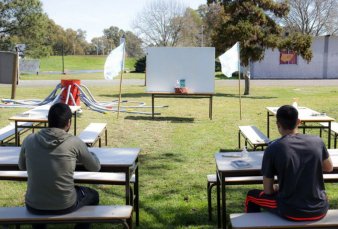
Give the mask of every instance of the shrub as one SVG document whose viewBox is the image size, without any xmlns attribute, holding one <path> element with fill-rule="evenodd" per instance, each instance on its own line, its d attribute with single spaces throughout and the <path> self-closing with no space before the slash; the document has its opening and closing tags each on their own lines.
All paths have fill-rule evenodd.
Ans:
<svg viewBox="0 0 338 229">
<path fill-rule="evenodd" d="M 144 73 L 146 68 L 146 56 L 143 57 L 137 60 L 134 66 L 135 68 L 135 72 L 142 73 Z"/>
</svg>

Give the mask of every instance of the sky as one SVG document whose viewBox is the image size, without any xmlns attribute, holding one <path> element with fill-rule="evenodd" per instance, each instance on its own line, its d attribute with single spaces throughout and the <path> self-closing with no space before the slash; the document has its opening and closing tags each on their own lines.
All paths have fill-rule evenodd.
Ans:
<svg viewBox="0 0 338 229">
<path fill-rule="evenodd" d="M 49 18 L 53 20 L 57 24 L 61 26 L 65 29 L 70 28 L 74 30 L 81 29 L 87 32 L 86 40 L 90 42 L 93 37 L 99 37 L 103 35 L 103 30 L 112 26 L 116 26 L 126 31 L 133 31 L 132 24 L 136 18 L 138 13 L 142 12 L 142 10 L 151 0 L 41 0 L 44 12 L 48 14 Z M 181 0 L 183 4 L 193 9 L 197 9 L 199 5 L 206 4 L 207 0 Z"/>
</svg>

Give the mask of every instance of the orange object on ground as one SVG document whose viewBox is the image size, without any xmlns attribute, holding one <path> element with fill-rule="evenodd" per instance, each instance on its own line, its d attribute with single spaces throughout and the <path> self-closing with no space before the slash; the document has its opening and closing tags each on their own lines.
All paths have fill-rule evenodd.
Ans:
<svg viewBox="0 0 338 229">
<path fill-rule="evenodd" d="M 67 104 L 71 106 L 80 106 L 80 98 L 79 96 L 80 92 L 79 90 L 74 84 L 80 85 L 81 81 L 77 79 L 62 79 L 61 82 L 61 86 L 65 88 L 61 95 L 61 101 L 62 103 L 66 103 L 68 91 L 69 86 L 71 86 L 70 91 L 70 92 L 74 98 L 76 104 L 74 104 L 72 98 L 71 100 L 71 96 L 69 96 Z"/>
</svg>

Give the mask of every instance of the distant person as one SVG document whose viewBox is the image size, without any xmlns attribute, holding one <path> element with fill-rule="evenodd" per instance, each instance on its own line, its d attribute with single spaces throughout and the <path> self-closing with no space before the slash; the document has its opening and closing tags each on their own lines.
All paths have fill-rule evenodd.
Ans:
<svg viewBox="0 0 338 229">
<path fill-rule="evenodd" d="M 298 133 L 298 126 L 301 122 L 298 118 L 298 111 L 292 106 L 286 105 L 279 108 L 277 112 L 277 126 L 281 137 L 269 145 L 264 153 L 262 165 L 263 184 L 264 190 L 252 190 L 248 192 L 246 200 L 246 212 L 260 212 L 261 208 L 278 215 L 289 220 L 298 221 L 304 221 L 319 220 L 325 216 L 329 207 L 328 199 L 325 190 L 323 179 L 323 172 L 332 172 L 333 166 L 327 150 L 323 142 L 319 137 L 301 134 Z M 274 185 L 274 178 L 276 175 L 278 179 L 278 185 Z"/>
<path fill-rule="evenodd" d="M 24 139 L 21 149 L 19 160 L 19 169 L 28 171 L 28 181 L 25 202 L 27 210 L 35 214 L 64 214 L 72 212 L 86 205 L 97 205 L 99 202 L 99 193 L 91 188 L 74 185 L 73 176 L 77 161 L 82 164 L 90 171 L 100 171 L 100 163 L 97 157 L 93 153 L 89 152 L 85 143 L 78 138 L 68 133 L 71 126 L 72 113 L 68 105 L 62 103 L 58 103 L 51 106 L 48 115 L 48 123 L 49 127 L 41 130 L 35 134 L 31 134 Z M 89 228 L 90 224 L 76 224 L 75 228 Z M 46 228 L 46 225 L 33 225 L 33 228 Z"/>
</svg>

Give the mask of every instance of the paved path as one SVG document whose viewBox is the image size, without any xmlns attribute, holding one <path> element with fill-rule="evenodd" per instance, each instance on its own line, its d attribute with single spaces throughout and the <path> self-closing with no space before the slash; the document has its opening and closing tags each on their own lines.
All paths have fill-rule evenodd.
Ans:
<svg viewBox="0 0 338 229">
<path fill-rule="evenodd" d="M 334 79 L 330 80 L 250 80 L 250 86 L 282 86 L 280 87 L 287 86 L 338 86 L 338 79 Z M 18 87 L 37 87 L 52 86 L 56 86 L 61 81 L 57 80 L 21 80 Z M 82 85 L 90 86 L 112 86 L 119 85 L 119 80 L 81 80 Z M 216 85 L 223 86 L 237 86 L 239 81 L 235 80 L 215 80 Z M 123 79 L 123 85 L 144 85 L 144 80 L 138 79 Z M 7 87 L 11 85 L 0 84 L 0 87 Z M 244 86 L 244 80 L 242 80 L 240 85 Z"/>
</svg>

